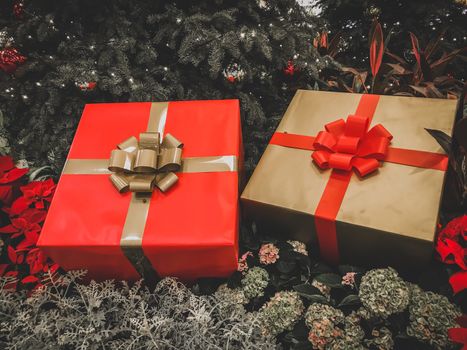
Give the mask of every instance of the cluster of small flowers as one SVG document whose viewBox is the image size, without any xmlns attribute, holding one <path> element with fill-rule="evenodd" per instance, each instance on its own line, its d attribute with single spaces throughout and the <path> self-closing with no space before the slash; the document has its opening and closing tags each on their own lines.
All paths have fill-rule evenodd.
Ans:
<svg viewBox="0 0 467 350">
<path fill-rule="evenodd" d="M 221 285 L 220 285 L 214 295 L 217 299 L 222 300 L 227 300 L 229 303 L 239 305 L 243 305 L 248 303 L 248 299 L 245 295 L 242 289 L 238 288 L 234 289 L 229 288 L 225 283 Z"/>
<path fill-rule="evenodd" d="M 245 272 L 247 271 L 249 267 L 247 262 L 247 258 L 250 256 L 253 256 L 252 252 L 248 251 L 242 255 L 239 260 L 238 263 L 237 271 L 241 272 Z"/>
<path fill-rule="evenodd" d="M 221 284 L 216 291 L 213 296 L 218 300 L 218 305 L 219 311 L 221 315 L 237 314 L 241 314 L 245 313 L 244 305 L 248 303 L 248 300 L 243 292 L 240 288 L 232 289 L 227 286 L 227 284 Z"/>
<path fill-rule="evenodd" d="M 353 287 L 355 286 L 355 278 L 356 272 L 347 272 L 342 278 L 342 285 L 345 285 Z"/>
<path fill-rule="evenodd" d="M 328 286 L 314 279 L 311 284 L 313 286 L 319 290 L 325 297 L 329 299 L 330 297 L 331 288 Z"/>
<path fill-rule="evenodd" d="M 382 327 L 378 329 L 376 328 L 371 331 L 372 338 L 364 340 L 364 343 L 367 347 L 382 350 L 390 350 L 394 348 L 394 342 L 391 331 L 387 327 Z"/>
<path fill-rule="evenodd" d="M 392 314 L 404 311 L 407 307 L 409 303 L 409 290 L 406 283 L 401 279 L 393 268 L 387 268 L 385 269 L 375 269 L 368 272 L 363 276 L 360 286 L 359 295 L 361 301 L 363 305 L 372 315 L 383 318 L 386 318 Z"/>
<path fill-rule="evenodd" d="M 361 318 L 359 316 L 356 312 L 353 312 L 346 317 L 344 323 L 345 323 L 344 330 L 344 340 L 340 343 L 347 344 L 344 348 L 348 349 L 351 348 L 356 350 L 365 336 L 365 333 L 363 329 L 360 325 Z"/>
<path fill-rule="evenodd" d="M 265 265 L 273 264 L 274 263 L 278 260 L 279 256 L 279 250 L 274 244 L 270 243 L 266 244 L 263 244 L 260 249 L 258 254 L 260 262 L 261 263 Z"/>
<path fill-rule="evenodd" d="M 251 299 L 262 296 L 269 282 L 269 276 L 268 272 L 264 269 L 259 267 L 254 267 L 249 269 L 245 275 L 241 282 L 242 284 L 242 289 L 244 294 L 246 298 Z"/>
<path fill-rule="evenodd" d="M 461 315 L 460 311 L 455 305 L 451 304 L 447 298 L 441 295 L 436 294 L 432 292 L 425 292 L 415 285 L 410 284 L 410 295 L 409 316 L 410 322 L 407 330 L 407 334 L 418 339 L 423 342 L 427 343 L 436 349 L 446 349 L 452 347 L 453 345 L 448 338 L 448 329 L 457 327 L 455 319 Z"/>
<path fill-rule="evenodd" d="M 295 324 L 300 318 L 304 310 L 304 306 L 302 300 L 296 292 L 286 291 L 282 291 L 276 293 L 259 311 L 258 315 L 263 325 L 264 332 L 271 335 L 277 335 L 286 330 L 291 330 Z"/>
<path fill-rule="evenodd" d="M 287 243 L 288 243 L 292 246 L 294 251 L 301 254 L 308 256 L 308 252 L 305 244 L 299 241 L 292 240 L 288 240 Z"/>
<path fill-rule="evenodd" d="M 330 347 L 333 342 L 343 337 L 344 331 L 336 325 L 343 323 L 345 319 L 344 314 L 339 310 L 327 305 L 319 303 L 309 305 L 305 317 L 305 323 L 310 329 L 308 338 L 314 349 L 324 350 Z"/>
</svg>

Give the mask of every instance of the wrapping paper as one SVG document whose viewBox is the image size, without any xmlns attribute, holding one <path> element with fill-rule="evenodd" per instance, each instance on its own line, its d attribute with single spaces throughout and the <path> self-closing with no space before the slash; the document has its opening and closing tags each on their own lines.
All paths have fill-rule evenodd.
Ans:
<svg viewBox="0 0 467 350">
<path fill-rule="evenodd" d="M 180 102 L 96 104 L 86 105 L 38 243 L 39 247 L 64 269 L 87 269 L 90 278 L 135 280 L 140 278 L 143 270 L 151 267 L 158 276 L 176 276 L 188 281 L 201 277 L 227 276 L 236 269 L 238 252 L 238 195 L 239 183 L 238 170 L 241 166 L 242 153 L 239 107 L 238 100 L 219 100 L 215 101 L 188 101 Z M 145 205 L 134 193 L 119 193 L 109 180 L 108 160 L 112 150 L 123 140 L 149 130 L 160 132 L 163 136 L 170 134 L 183 141 L 182 170 L 176 173 L 179 181 L 166 192 L 154 191 Z M 142 234 L 124 227 L 136 227 L 142 227 Z M 137 266 L 138 261 L 144 266 Z"/>
<path fill-rule="evenodd" d="M 324 258 L 333 263 L 349 263 L 371 266 L 421 267 L 431 259 L 445 172 L 441 167 L 437 169 L 425 168 L 423 162 L 414 166 L 384 160 L 378 170 L 364 177 L 352 174 L 344 195 L 334 217 L 336 234 L 335 240 L 337 259 L 330 258 L 324 251 Z M 311 150 L 284 146 L 270 142 L 242 195 L 242 200 L 247 216 L 256 220 L 263 229 L 283 236 L 288 231 L 292 238 L 323 245 L 323 239 L 319 243 L 316 227 L 316 212 L 333 172 L 329 169 L 323 170 L 312 161 Z M 439 159 L 443 157 L 443 151 L 435 139 L 426 132 L 425 128 L 438 129 L 451 136 L 457 101 L 388 96 L 379 96 L 372 118 L 371 126 L 380 123 L 393 135 L 390 147 L 404 152 L 421 151 Z M 287 110 L 273 138 L 280 134 L 295 134 L 314 138 L 326 124 L 356 113 L 363 95 L 299 90 Z M 447 159 L 442 164 L 447 165 Z"/>
</svg>

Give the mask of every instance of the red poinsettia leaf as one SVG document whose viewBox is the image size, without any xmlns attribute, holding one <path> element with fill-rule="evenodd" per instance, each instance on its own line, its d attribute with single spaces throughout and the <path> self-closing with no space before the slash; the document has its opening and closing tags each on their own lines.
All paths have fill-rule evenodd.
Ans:
<svg viewBox="0 0 467 350">
<path fill-rule="evenodd" d="M 384 51 L 384 43 L 382 29 L 380 23 L 375 21 L 370 34 L 370 64 L 373 77 L 376 77 L 381 65 Z"/>
<path fill-rule="evenodd" d="M 460 271 L 456 273 L 455 273 L 449 278 L 449 282 L 453 290 L 454 294 L 456 294 L 466 289 L 467 289 L 467 271 Z"/>
<path fill-rule="evenodd" d="M 21 217 L 22 217 L 32 224 L 39 224 L 45 220 L 47 213 L 45 210 L 42 210 L 34 208 L 28 208 L 23 212 Z"/>
<path fill-rule="evenodd" d="M 19 169 L 21 168 L 13 168 L 13 169 L 3 174 L 3 175 L 0 179 L 0 184 L 3 184 L 10 183 L 17 180 L 26 174 L 29 170 L 30 169 L 25 168 Z"/>
<path fill-rule="evenodd" d="M 9 211 L 9 214 L 12 216 L 16 216 L 20 214 L 26 210 L 29 206 L 30 203 L 27 200 L 23 195 L 22 197 L 20 197 L 14 201 Z"/>
<path fill-rule="evenodd" d="M 0 264 L 0 276 L 3 276 L 8 266 L 8 264 Z"/>
<path fill-rule="evenodd" d="M 37 273 L 41 272 L 41 271 L 45 272 L 47 271 L 46 267 L 42 264 L 43 263 L 39 261 L 35 261 L 30 264 L 30 273 L 34 274 Z"/>
<path fill-rule="evenodd" d="M 14 270 L 12 271 L 10 271 L 6 272 L 4 276 L 9 277 L 17 277 L 18 273 L 18 271 Z"/>
<path fill-rule="evenodd" d="M 44 182 L 44 187 L 43 196 L 48 198 L 48 200 L 52 199 L 50 198 L 49 197 L 52 196 L 55 190 L 56 186 L 52 178 L 50 178 L 45 181 Z"/>
<path fill-rule="evenodd" d="M 35 245 L 36 245 L 38 238 L 39 237 L 37 233 L 31 232 L 29 232 L 29 238 L 28 236 L 17 245 L 16 249 L 19 250 L 24 250 Z"/>
<path fill-rule="evenodd" d="M 459 343 L 465 346 L 461 349 L 465 349 L 467 346 L 467 328 L 452 328 L 448 330 L 448 335 L 450 340 L 456 343 Z"/>
<path fill-rule="evenodd" d="M 28 197 L 35 197 L 35 196 L 40 194 L 40 189 L 42 182 L 40 181 L 32 181 L 25 185 L 20 187 L 20 189 L 23 194 L 24 195 Z"/>
<path fill-rule="evenodd" d="M 0 186 L 0 202 L 1 202 L 6 205 L 10 205 L 12 200 L 12 187 L 10 186 Z"/>
<path fill-rule="evenodd" d="M 467 270 L 467 268 L 466 264 L 464 260 L 465 254 L 465 249 L 460 245 L 456 242 L 452 240 L 446 240 L 446 243 L 453 256 L 454 260 L 458 266 L 462 268 L 463 270 Z"/>
<path fill-rule="evenodd" d="M 7 249 L 7 253 L 10 260 L 12 262 L 16 264 L 18 259 L 15 249 L 11 246 L 8 246 Z"/>
<path fill-rule="evenodd" d="M 467 328 L 467 314 L 464 314 L 460 316 L 456 319 L 456 323 L 460 326 L 466 328 Z"/>
<path fill-rule="evenodd" d="M 37 231 L 28 231 L 24 233 L 26 234 L 25 235 L 26 239 L 30 240 L 32 242 L 36 243 L 39 237 L 39 235 Z"/>
<path fill-rule="evenodd" d="M 17 264 L 22 264 L 24 261 L 24 256 L 23 254 L 19 254 L 17 258 Z"/>
<path fill-rule="evenodd" d="M 40 280 L 35 276 L 33 275 L 30 275 L 26 277 L 21 280 L 21 281 L 23 284 L 30 283 L 34 283 Z"/>
<path fill-rule="evenodd" d="M 40 200 L 35 203 L 35 208 L 40 209 L 44 209 L 44 204 L 42 200 Z"/>
<path fill-rule="evenodd" d="M 8 225 L 0 228 L 0 233 L 9 234 L 18 232 L 18 229 L 14 226 L 11 224 Z"/>
<path fill-rule="evenodd" d="M 42 283 L 38 283 L 32 288 L 31 292 L 36 290 L 44 286 Z"/>
<path fill-rule="evenodd" d="M 0 172 L 2 172 L 2 173 L 12 169 L 14 166 L 14 164 L 12 158 L 9 156 L 0 156 Z"/>
<path fill-rule="evenodd" d="M 59 265 L 55 263 L 56 264 L 52 264 L 49 269 L 50 273 L 53 274 L 59 269 Z"/>
</svg>

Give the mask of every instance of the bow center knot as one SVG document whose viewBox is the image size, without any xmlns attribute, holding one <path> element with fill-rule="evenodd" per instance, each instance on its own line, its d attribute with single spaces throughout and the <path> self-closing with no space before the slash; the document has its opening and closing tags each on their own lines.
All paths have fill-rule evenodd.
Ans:
<svg viewBox="0 0 467 350">
<path fill-rule="evenodd" d="M 120 143 L 111 153 L 108 169 L 114 173 L 110 175 L 110 179 L 115 188 L 121 193 L 129 191 L 134 192 L 152 192 L 155 187 L 159 188 L 164 193 L 178 181 L 178 177 L 174 172 L 180 171 L 181 165 L 183 144 L 169 133 L 162 140 L 159 132 L 144 132 L 139 134 L 139 141 L 136 137 L 132 136 Z"/>
<path fill-rule="evenodd" d="M 314 141 L 313 146 L 315 150 L 312 154 L 312 158 L 319 167 L 323 169 L 331 168 L 349 171 L 353 169 L 362 177 L 378 169 L 380 162 L 386 157 L 389 144 L 393 136 L 380 124 L 373 127 L 369 130 L 370 118 L 358 115 L 349 115 L 346 121 L 340 119 L 332 122 L 325 125 L 325 130 L 319 132 Z"/>
</svg>

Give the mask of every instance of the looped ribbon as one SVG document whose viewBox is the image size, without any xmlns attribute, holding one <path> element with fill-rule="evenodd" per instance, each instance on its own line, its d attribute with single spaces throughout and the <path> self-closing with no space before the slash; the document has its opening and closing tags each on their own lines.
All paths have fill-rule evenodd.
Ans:
<svg viewBox="0 0 467 350">
<path fill-rule="evenodd" d="M 325 130 L 319 132 L 314 141 L 313 146 L 315 150 L 312 154 L 312 158 L 319 167 L 323 169 L 331 168 L 349 171 L 353 169 L 362 177 L 373 172 L 379 168 L 379 161 L 384 160 L 388 152 L 388 146 L 393 137 L 381 124 L 377 124 L 368 131 L 368 128 L 371 121 L 369 117 L 358 115 L 349 115 L 346 121 L 340 119 L 325 125 Z"/>
<path fill-rule="evenodd" d="M 108 169 L 114 173 L 110 175 L 110 180 L 116 189 L 121 193 L 128 192 L 152 192 L 155 185 L 160 191 L 165 192 L 173 186 L 178 180 L 178 176 L 174 173 L 181 169 L 182 153 L 183 144 L 170 134 L 166 134 L 161 143 L 160 132 L 144 132 L 139 134 L 139 140 L 133 136 L 120 143 L 111 153 Z"/>
</svg>

